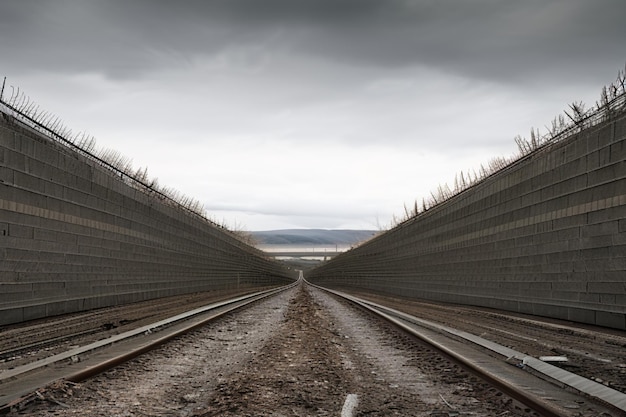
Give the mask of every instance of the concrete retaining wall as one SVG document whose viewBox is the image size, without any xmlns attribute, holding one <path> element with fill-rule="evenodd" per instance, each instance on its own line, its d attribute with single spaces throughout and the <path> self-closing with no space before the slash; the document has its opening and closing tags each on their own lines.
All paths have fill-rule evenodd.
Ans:
<svg viewBox="0 0 626 417">
<path fill-rule="evenodd" d="M 215 289 L 264 287 L 290 282 L 289 272 L 277 263 L 265 258 L 261 252 L 244 244 L 229 233 L 179 207 L 160 200 L 124 182 L 119 176 L 79 154 L 23 126 L 11 118 L 0 114 L 0 325 L 58 314 L 167 296 Z"/>
<path fill-rule="evenodd" d="M 626 119 L 623 115 L 613 121 L 604 123 L 536 152 L 457 196 L 365 244 L 332 260 L 311 272 L 308 279 L 322 285 L 349 288 L 360 288 L 415 298 L 490 307 L 617 328 L 626 330 Z"/>
</svg>

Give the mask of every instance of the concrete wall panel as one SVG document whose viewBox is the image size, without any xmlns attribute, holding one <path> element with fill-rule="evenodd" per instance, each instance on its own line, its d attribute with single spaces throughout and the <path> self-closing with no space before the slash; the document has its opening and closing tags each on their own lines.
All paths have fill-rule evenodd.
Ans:
<svg viewBox="0 0 626 417">
<path fill-rule="evenodd" d="M 288 282 L 295 278 L 279 264 L 264 257 L 261 252 L 242 243 L 227 232 L 173 204 L 141 190 L 127 179 L 60 144 L 34 133 L 3 117 L 0 121 L 0 274 L 0 325 L 76 311 L 193 292 L 246 286 L 250 288 L 270 286 Z"/>
<path fill-rule="evenodd" d="M 329 286 L 365 289 L 400 296 L 483 306 L 625 329 L 626 302 L 626 150 L 626 119 L 623 115 L 541 149 L 466 191 L 358 247 L 331 260 L 307 274 L 310 281 Z"/>
</svg>

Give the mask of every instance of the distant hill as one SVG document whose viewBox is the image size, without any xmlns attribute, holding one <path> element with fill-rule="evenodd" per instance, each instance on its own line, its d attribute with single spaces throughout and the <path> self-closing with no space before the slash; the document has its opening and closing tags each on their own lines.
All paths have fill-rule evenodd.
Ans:
<svg viewBox="0 0 626 417">
<path fill-rule="evenodd" d="M 315 229 L 286 229 L 282 230 L 260 231 L 249 232 L 260 244 L 273 245 L 355 245 L 371 238 L 379 232 L 375 230 L 337 230 Z"/>
</svg>

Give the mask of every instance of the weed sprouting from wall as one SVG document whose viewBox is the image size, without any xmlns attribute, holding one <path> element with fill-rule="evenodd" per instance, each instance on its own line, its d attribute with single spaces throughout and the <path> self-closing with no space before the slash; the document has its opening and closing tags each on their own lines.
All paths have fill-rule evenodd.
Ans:
<svg viewBox="0 0 626 417">
<path fill-rule="evenodd" d="M 244 243 L 249 243 L 248 234 L 240 230 L 229 230 L 224 222 L 220 223 L 208 217 L 203 206 L 199 201 L 184 195 L 175 189 L 159 185 L 158 180 L 149 178 L 147 167 L 135 169 L 131 159 L 112 149 L 97 149 L 95 137 L 82 132 L 74 134 L 63 122 L 60 118 L 42 109 L 28 96 L 18 88 L 10 86 L 10 93 L 6 85 L 6 77 L 4 77 L 0 91 L 0 114 L 6 119 L 43 135 L 49 139 L 70 148 L 114 174 L 119 180 L 136 189 L 141 191 L 165 204 L 178 208 L 209 223 L 214 226 L 225 230 Z"/>
<path fill-rule="evenodd" d="M 591 108 L 587 110 L 583 102 L 572 102 L 564 112 L 564 115 L 559 115 L 553 119 L 550 126 L 546 127 L 547 133 L 542 135 L 538 129 L 531 128 L 529 138 L 517 135 L 514 140 L 518 148 L 518 153 L 509 158 L 503 157 L 492 158 L 486 165 L 480 165 L 479 169 L 460 173 L 455 176 L 453 188 L 446 184 L 440 185 L 428 196 L 422 199 L 420 203 L 416 202 L 408 208 L 405 203 L 403 217 L 392 216 L 390 228 L 396 227 L 407 221 L 411 220 L 480 183 L 492 175 L 506 169 L 515 163 L 547 146 L 557 143 L 577 132 L 610 120 L 626 111 L 626 67 L 618 72 L 617 79 L 609 85 L 602 88 L 599 101 Z"/>
</svg>

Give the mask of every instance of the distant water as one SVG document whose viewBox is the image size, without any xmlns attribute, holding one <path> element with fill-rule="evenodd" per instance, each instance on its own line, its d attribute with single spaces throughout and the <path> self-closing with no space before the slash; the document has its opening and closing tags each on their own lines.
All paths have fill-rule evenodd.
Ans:
<svg viewBox="0 0 626 417">
<path fill-rule="evenodd" d="M 322 257 L 325 251 L 332 252 L 338 251 L 343 252 L 348 250 L 352 247 L 349 245 L 323 245 L 319 246 L 311 245 L 295 245 L 291 244 L 287 245 L 273 244 L 260 244 L 256 246 L 262 250 L 268 252 L 319 252 Z"/>
</svg>

